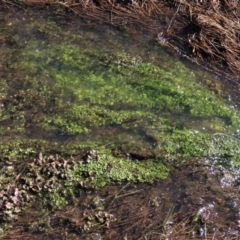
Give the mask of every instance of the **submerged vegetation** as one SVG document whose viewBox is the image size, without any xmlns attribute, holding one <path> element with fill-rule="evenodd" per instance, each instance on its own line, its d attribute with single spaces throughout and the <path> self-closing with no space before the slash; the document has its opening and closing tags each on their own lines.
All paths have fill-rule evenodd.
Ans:
<svg viewBox="0 0 240 240">
<path fill-rule="evenodd" d="M 151 182 L 166 178 L 174 167 L 186 164 L 194 157 L 201 159 L 205 158 L 217 160 L 224 167 L 231 169 L 238 167 L 240 150 L 238 130 L 240 122 L 240 113 L 238 107 L 220 85 L 216 84 L 209 88 L 210 75 L 192 72 L 181 62 L 175 59 L 167 64 L 162 63 L 156 57 L 155 61 L 147 60 L 144 54 L 137 54 L 130 51 L 111 50 L 96 46 L 101 38 L 95 33 L 74 33 L 63 31 L 64 27 L 52 20 L 33 20 L 31 14 L 26 13 L 23 27 L 8 16 L 1 24 L 0 53 L 2 57 L 0 69 L 0 128 L 1 192 L 2 199 L 0 203 L 1 219 L 6 222 L 14 220 L 23 207 L 37 199 L 54 210 L 76 200 L 85 190 L 91 190 L 111 184 L 118 184 L 126 182 Z M 105 225 L 112 222 L 107 212 L 94 214 L 94 224 L 99 224 L 97 219 L 103 217 Z M 105 39 L 104 45 L 114 46 L 111 39 Z M 2 227 L 3 234 L 8 225 Z"/>
<path fill-rule="evenodd" d="M 237 129 L 239 125 L 239 112 L 233 101 L 229 101 L 221 88 L 213 89 L 207 88 L 204 82 L 209 82 L 208 75 L 198 77 L 179 61 L 171 61 L 171 69 L 147 62 L 139 55 L 135 56 L 124 52 L 107 52 L 103 50 L 91 49 L 92 45 L 87 46 L 89 38 L 84 39 L 81 35 L 75 36 L 73 42 L 68 44 L 71 34 L 61 32 L 59 27 L 52 20 L 41 26 L 37 21 L 26 24 L 25 34 L 29 35 L 32 30 L 44 37 L 45 42 L 38 42 L 34 39 L 26 42 L 24 37 L 20 35 L 18 41 L 11 52 L 4 47 L 1 52 L 8 60 L 4 63 L 11 72 L 10 76 L 3 77 L 1 83 L 2 101 L 1 116 L 1 131 L 3 136 L 21 133 L 24 138 L 39 133 L 46 140 L 57 135 L 66 139 L 71 137 L 86 147 L 107 144 L 111 149 L 119 148 L 126 152 L 143 151 L 153 152 L 152 156 L 177 159 L 183 157 L 216 155 L 223 156 L 234 156 L 238 151 Z M 54 43 L 50 42 L 54 35 Z M 237 146 L 232 153 L 233 146 Z M 104 139 L 103 135 L 108 135 Z"/>
<path fill-rule="evenodd" d="M 41 0 L 37 1 L 33 0 L 1 0 L 2 4 L 9 6 L 51 6 L 58 11 L 67 10 L 73 14 L 93 20 L 99 21 L 103 23 L 109 23 L 122 29 L 133 29 L 136 31 L 147 31 L 149 37 L 157 39 L 161 44 L 186 57 L 192 61 L 201 65 L 210 70 L 222 74 L 239 83 L 239 78 L 235 75 L 239 73 L 239 56 L 240 52 L 239 37 L 239 33 L 240 29 L 238 24 L 240 16 L 239 6 L 237 1 L 233 0 L 215 1 L 217 0 L 201 1 L 177 0 L 160 0 L 156 2 L 138 0 L 134 1 L 126 0 L 128 1 L 85 0 L 81 1 L 75 0 Z"/>
</svg>

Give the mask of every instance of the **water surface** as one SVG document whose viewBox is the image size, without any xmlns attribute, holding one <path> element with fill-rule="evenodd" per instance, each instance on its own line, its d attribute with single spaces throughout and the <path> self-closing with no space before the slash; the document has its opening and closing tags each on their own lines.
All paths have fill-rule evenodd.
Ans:
<svg viewBox="0 0 240 240">
<path fill-rule="evenodd" d="M 188 231 L 206 238 L 206 230 L 200 230 L 210 221 L 211 235 L 215 234 L 217 227 L 211 223 L 219 212 L 222 222 L 225 214 L 229 210 L 229 218 L 236 222 L 238 218 L 236 216 L 239 203 L 237 196 L 230 196 L 231 186 L 238 192 L 239 123 L 238 86 L 228 82 L 189 63 L 183 62 L 181 58 L 168 53 L 151 37 L 138 33 L 132 34 L 127 31 L 120 31 L 112 27 L 80 19 L 76 16 L 41 11 L 19 10 L 14 11 L 2 10 L 0 20 L 0 53 L 2 57 L 0 61 L 0 124 L 1 145 L 16 139 L 22 142 L 30 140 L 45 141 L 51 144 L 56 142 L 64 145 L 77 143 L 82 147 L 103 146 L 114 151 L 115 155 L 135 161 L 151 158 L 168 162 L 175 167 L 189 161 L 189 165 L 180 166 L 180 172 L 174 172 L 166 181 L 150 185 L 132 185 L 130 191 L 139 191 L 141 201 L 138 209 L 133 207 L 128 215 L 131 227 L 127 228 L 127 219 L 122 219 L 126 209 L 119 208 L 122 215 L 118 217 L 125 223 L 118 222 L 114 225 L 116 229 L 112 236 L 119 236 L 121 231 L 137 237 L 145 236 L 145 239 L 154 239 L 152 235 L 168 234 L 175 222 L 165 222 L 168 209 L 175 205 L 174 211 L 186 213 L 189 207 L 191 214 L 186 215 L 186 219 L 197 213 L 197 227 Z M 145 227 L 143 233 L 133 229 L 135 219 L 132 214 L 142 208 L 142 223 Z M 103 193 L 107 187 L 100 190 L 101 198 L 114 198 L 116 189 Z M 156 221 L 160 207 L 165 210 L 158 227 Z M 101 227 L 92 230 L 91 234 L 104 234 Z M 118 203 L 132 207 L 130 203 L 137 201 L 134 197 L 130 201 Z M 94 191 L 92 195 L 84 195 L 81 200 L 90 198 L 100 193 Z M 43 238 L 49 235 L 38 230 L 31 231 L 43 234 Z M 50 217 L 56 221 L 56 226 L 62 226 L 54 216 Z M 115 216 L 119 205 L 113 205 Z M 110 200 L 105 202 L 105 207 L 111 205 Z M 215 184 L 216 189 L 212 190 L 210 184 Z M 218 200 L 224 192 L 224 200 Z M 78 235 L 82 232 L 78 229 L 74 230 Z M 211 220 L 206 217 L 207 213 L 211 214 Z M 81 212 L 85 209 L 86 205 L 81 206 Z M 152 214 L 154 224 L 149 219 Z M 178 173 L 180 180 L 176 184 Z M 207 176 L 205 181 L 201 175 Z M 219 210 L 224 205 L 224 211 Z M 224 229 L 224 235 L 229 231 Z M 235 236 L 238 232 L 230 233 Z M 106 231 L 106 237 L 110 234 Z"/>
</svg>

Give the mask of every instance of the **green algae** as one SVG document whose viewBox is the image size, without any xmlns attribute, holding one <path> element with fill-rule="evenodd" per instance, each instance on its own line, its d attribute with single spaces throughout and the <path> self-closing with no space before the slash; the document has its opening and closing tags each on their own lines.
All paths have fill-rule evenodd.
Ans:
<svg viewBox="0 0 240 240">
<path fill-rule="evenodd" d="M 3 201 L 0 207 L 2 213 L 1 216 L 4 220 L 13 220 L 16 214 L 20 212 L 24 206 L 38 197 L 47 205 L 56 208 L 58 208 L 72 201 L 86 189 L 93 189 L 104 186 L 107 184 L 120 183 L 127 181 L 134 182 L 152 182 L 157 179 L 161 179 L 166 178 L 170 170 L 165 164 L 158 161 L 132 161 L 126 158 L 114 157 L 109 149 L 102 147 L 95 149 L 79 150 L 79 145 L 69 145 L 65 154 L 62 148 L 62 153 L 58 152 L 61 148 L 57 143 L 50 144 L 43 141 L 16 141 L 13 140 L 1 146 L 1 151 L 0 160 L 6 165 L 1 172 L 0 182 L 2 187 L 0 193 L 4 196 Z"/>
<path fill-rule="evenodd" d="M 166 178 L 173 167 L 186 162 L 192 157 L 226 159 L 230 168 L 239 166 L 239 139 L 233 134 L 239 125 L 239 111 L 232 107 L 232 103 L 227 101 L 219 89 L 208 88 L 210 77 L 206 76 L 202 79 L 197 78 L 185 65 L 177 60 L 171 61 L 168 68 L 165 63 L 148 61 L 143 57 L 131 52 L 122 52 L 117 48 L 112 51 L 95 47 L 91 41 L 99 38 L 94 33 L 79 35 L 64 31 L 52 20 L 44 24 L 30 20 L 24 29 L 25 35 L 18 36 L 16 29 L 9 27 L 2 31 L 12 35 L 9 42 L 3 36 L 0 40 L 4 45 L 0 50 L 3 59 L 1 67 L 4 73 L 0 75 L 0 135 L 0 157 L 9 170 L 13 169 L 9 163 L 14 165 L 14 177 L 10 179 L 7 172 L 1 172 L 6 182 L 1 182 L 3 189 L 9 184 L 14 184 L 24 192 L 31 192 L 33 198 L 39 197 L 56 208 L 71 202 L 83 190 L 92 189 L 114 183 L 133 182 L 153 182 L 154 180 Z M 87 147 L 96 153 L 92 155 L 88 153 L 87 157 L 82 154 Z M 59 165 L 54 168 L 49 166 L 59 161 Z M 202 131 L 200 126 L 208 127 L 208 131 Z M 109 40 L 108 45 L 114 44 Z M 40 35 L 42 40 L 37 40 Z"/>
<path fill-rule="evenodd" d="M 125 158 L 121 158 L 113 157 L 111 151 L 103 148 L 97 151 L 98 155 L 98 159 L 97 162 L 93 161 L 89 163 L 76 168 L 71 174 L 73 175 L 73 179 L 77 182 L 79 182 L 79 176 L 84 176 L 87 172 L 93 178 L 90 186 L 104 186 L 113 182 L 117 183 L 121 183 L 124 181 L 147 182 L 152 182 L 156 179 L 161 179 L 166 178 L 168 174 L 170 169 L 164 165 L 161 161 L 132 161 Z"/>
<path fill-rule="evenodd" d="M 62 32 L 60 27 L 54 21 L 48 21 L 44 24 L 32 20 L 26 26 L 25 31 L 30 35 L 32 30 L 36 34 L 33 38 L 28 39 L 26 44 L 23 36 L 17 37 L 14 29 L 6 29 L 5 31 L 13 32 L 15 50 L 9 51 L 1 49 L 2 53 L 6 55 L 8 67 L 12 71 L 10 80 L 8 76 L 1 79 L 1 117 L 1 131 L 3 135 L 14 134 L 29 135 L 34 127 L 48 137 L 56 135 L 71 136 L 85 146 L 90 145 L 101 145 L 101 141 L 114 147 L 121 147 L 126 151 L 149 151 L 154 149 L 157 156 L 161 156 L 162 152 L 167 152 L 164 157 L 171 153 L 171 158 L 198 156 L 207 156 L 204 146 L 209 146 L 210 140 L 206 143 L 201 144 L 205 138 L 210 139 L 211 134 L 203 133 L 193 134 L 192 141 L 190 132 L 199 125 L 207 125 L 206 118 L 212 121 L 208 128 L 212 133 L 233 131 L 239 126 L 239 111 L 233 108 L 221 95 L 221 91 L 207 88 L 204 84 L 199 84 L 199 79 L 182 63 L 178 61 L 171 62 L 171 69 L 145 61 L 139 56 L 128 53 L 116 51 L 114 53 L 92 47 L 88 42 L 96 37 L 92 33 L 85 37 L 67 32 Z M 121 127 L 119 131 L 107 141 L 102 139 L 96 133 L 104 134 L 104 129 L 111 126 Z M 190 143 L 173 150 L 176 142 L 185 142 Z M 185 115 L 185 120 L 179 124 L 177 116 Z M 137 136 L 142 134 L 146 139 L 151 139 L 152 143 L 146 141 Z M 192 118 L 198 118 L 199 123 L 191 124 Z M 39 34 L 45 41 L 39 41 L 35 38 Z M 129 138 L 135 136 L 125 144 L 125 137 Z M 162 151 L 162 145 L 169 147 Z M 179 136 L 182 136 L 183 141 L 178 140 Z M 209 152 L 210 155 L 218 154 Z M 205 77 L 204 81 L 209 82 Z M 175 122 L 171 122 L 173 117 Z M 156 149 L 160 149 L 158 154 Z"/>
<path fill-rule="evenodd" d="M 219 159 L 226 159 L 230 167 L 237 167 L 239 163 L 239 139 L 231 134 L 239 125 L 239 112 L 221 96 L 221 92 L 206 87 L 179 61 L 172 61 L 169 68 L 164 67 L 165 63 L 150 63 L 134 53 L 123 53 L 115 49 L 114 53 L 96 48 L 89 43 L 96 35 L 83 36 L 62 31 L 56 23 L 49 21 L 45 24 L 31 19 L 24 30 L 24 34 L 19 37 L 17 28 L 10 24 L 5 28 L 1 28 L 1 33 L 10 35 L 0 37 L 0 42 L 4 47 L 0 49 L 1 58 L 0 63 L 0 128 L 1 192 L 4 196 L 1 207 L 1 220 L 12 221 L 25 206 L 40 199 L 42 205 L 58 208 L 75 201 L 82 191 L 94 189 L 108 184 L 128 182 L 150 182 L 167 177 L 172 168 L 176 165 L 188 162 L 189 157 L 212 157 Z M 87 147 L 98 154 L 89 155 L 91 159 L 82 154 Z M 16 204 L 11 200 L 16 197 L 13 189 L 19 189 L 18 197 L 21 203 Z M 209 133 L 194 130 L 209 124 Z M 49 166 L 58 161 L 60 165 L 54 170 Z M 9 225 L 2 225 L 0 231 L 6 231 Z M 38 162 L 39 158 L 43 159 L 43 166 Z M 65 136 L 68 141 L 58 140 Z M 4 209 L 13 205 L 13 209 Z M 177 118 L 183 115 L 182 121 Z M 137 157 L 147 159 L 141 161 Z M 38 40 L 39 35 L 43 40 Z"/>
<path fill-rule="evenodd" d="M 52 45 L 40 51 L 31 50 L 26 55 L 18 66 L 18 70 L 27 68 L 34 75 L 40 67 L 42 72 L 37 79 L 31 79 L 31 89 L 35 86 L 34 82 L 42 82 L 43 86 L 40 89 L 34 88 L 43 94 L 42 101 L 46 105 L 42 107 L 47 107 L 46 98 L 51 98 L 52 104 L 48 105 L 54 109 L 44 116 L 44 122 L 39 117 L 38 121 L 40 125 L 47 129 L 57 129 L 66 134 L 86 133 L 91 131 L 91 127 L 104 126 L 111 124 L 120 124 L 130 119 L 152 115 L 159 116 L 167 113 L 176 114 L 189 114 L 189 116 L 212 117 L 216 117 L 224 119 L 231 127 L 236 127 L 239 122 L 239 113 L 233 109 L 218 95 L 197 82 L 186 67 L 182 63 L 177 62 L 170 71 L 166 71 L 155 65 L 137 61 L 133 56 L 132 58 L 125 54 L 107 56 L 97 52 L 84 52 L 75 45 L 63 46 L 59 45 Z M 44 82 L 51 80 L 50 86 L 45 84 Z M 40 66 L 44 61 L 44 66 Z M 48 59 L 44 60 L 47 55 Z M 31 64 L 29 64 L 31 58 Z"/>
</svg>

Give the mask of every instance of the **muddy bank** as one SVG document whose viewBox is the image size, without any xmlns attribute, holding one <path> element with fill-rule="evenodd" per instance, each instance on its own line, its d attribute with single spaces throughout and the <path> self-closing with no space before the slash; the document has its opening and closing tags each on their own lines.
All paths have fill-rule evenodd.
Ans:
<svg viewBox="0 0 240 240">
<path fill-rule="evenodd" d="M 218 1 L 210 0 L 212 1 L 174 1 L 170 0 L 166 1 L 112 1 L 100 0 L 94 1 L 90 0 L 80 1 L 47 1 L 43 0 L 39 1 L 31 0 L 15 1 L 7 0 L 1 1 L 6 6 L 12 8 L 15 4 L 22 7 L 31 6 L 39 6 L 43 7 L 47 10 L 49 6 L 53 6 L 56 11 L 67 10 L 76 14 L 83 18 L 96 20 L 102 23 L 109 23 L 122 29 L 128 29 L 132 32 L 145 32 L 146 38 L 154 39 L 169 49 L 210 70 L 225 76 L 232 80 L 239 82 L 238 78 L 240 62 L 239 26 L 240 8 L 237 2 L 232 0 Z"/>
</svg>

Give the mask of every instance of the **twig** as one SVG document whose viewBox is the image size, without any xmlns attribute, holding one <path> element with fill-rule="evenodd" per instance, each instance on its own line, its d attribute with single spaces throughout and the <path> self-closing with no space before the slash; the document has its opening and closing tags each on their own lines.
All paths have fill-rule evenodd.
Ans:
<svg viewBox="0 0 240 240">
<path fill-rule="evenodd" d="M 180 0 L 180 2 L 177 9 L 172 18 L 170 22 L 166 32 L 168 32 L 174 19 L 180 8 L 181 2 Z"/>
</svg>

